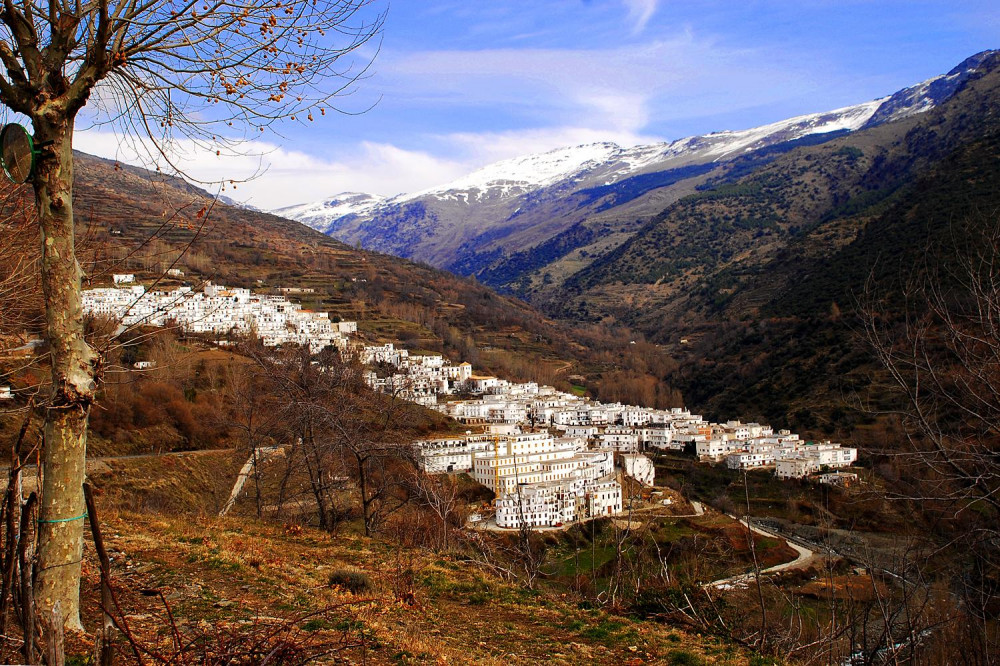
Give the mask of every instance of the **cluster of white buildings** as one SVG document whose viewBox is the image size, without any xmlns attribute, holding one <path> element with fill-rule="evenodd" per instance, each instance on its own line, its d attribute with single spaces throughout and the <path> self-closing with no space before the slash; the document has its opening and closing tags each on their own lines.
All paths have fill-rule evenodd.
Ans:
<svg viewBox="0 0 1000 666">
<path fill-rule="evenodd" d="M 857 460 L 857 450 L 828 441 L 820 442 L 802 441 L 797 434 L 782 430 L 775 434 L 770 427 L 756 424 L 743 424 L 737 421 L 714 427 L 711 436 L 699 438 L 695 445 L 695 452 L 702 459 L 719 461 L 724 460 L 730 469 L 749 469 L 774 466 L 776 477 L 784 479 L 803 478 L 817 472 L 849 466 Z"/>
<path fill-rule="evenodd" d="M 439 395 L 448 395 L 464 389 L 473 377 L 471 364 L 465 362 L 455 365 L 439 354 L 410 354 L 409 350 L 396 348 L 391 342 L 383 345 L 361 346 L 358 351 L 361 362 L 367 365 L 380 365 L 393 368 L 385 377 L 379 377 L 379 373 L 373 370 L 367 374 L 366 381 L 373 389 L 392 394 L 428 407 L 436 406 Z"/>
<path fill-rule="evenodd" d="M 83 292 L 83 307 L 85 314 L 115 319 L 125 326 L 176 326 L 187 332 L 218 335 L 237 334 L 256 334 L 268 347 L 289 343 L 308 345 L 315 353 L 328 346 L 346 349 L 349 334 L 357 332 L 357 322 L 332 322 L 327 313 L 306 310 L 282 296 L 258 294 L 244 288 L 230 288 L 209 283 L 199 292 L 185 286 L 170 290 L 148 290 L 143 286 L 116 275 L 114 283 L 131 286 L 90 289 Z"/>
<path fill-rule="evenodd" d="M 782 479 L 801 478 L 819 472 L 851 466 L 857 459 L 857 450 L 827 441 L 815 443 L 807 443 L 781 451 L 776 457 L 775 464 L 775 472 L 777 477 Z M 837 479 L 844 478 L 830 476 L 823 474 L 819 480 L 824 483 L 838 483 Z"/>
<path fill-rule="evenodd" d="M 617 515 L 623 509 L 622 487 L 615 474 L 614 452 L 610 450 L 588 450 L 584 439 L 577 437 L 556 437 L 548 432 L 523 432 L 517 427 L 494 426 L 485 434 L 425 441 L 415 443 L 422 467 L 429 472 L 469 472 L 475 480 L 495 493 L 495 522 L 500 528 L 539 527 L 556 527 L 592 517 Z"/>
<path fill-rule="evenodd" d="M 701 460 L 724 463 L 731 469 L 774 467 L 779 478 L 802 478 L 816 472 L 850 466 L 857 458 L 857 450 L 829 442 L 816 443 L 803 441 L 795 434 L 783 429 L 776 434 L 769 425 L 736 421 L 712 423 L 686 409 L 656 409 L 616 403 L 604 404 L 531 382 L 520 383 L 474 374 L 471 364 L 452 365 L 440 355 L 414 356 L 390 344 L 363 348 L 362 361 L 373 363 L 382 363 L 395 368 L 386 378 L 380 378 L 372 371 L 368 382 L 377 389 L 394 392 L 470 425 L 525 425 L 549 428 L 565 437 L 582 438 L 591 448 L 629 454 L 658 449 L 691 452 Z M 464 395 L 464 399 L 454 399 L 457 392 Z"/>
<path fill-rule="evenodd" d="M 857 450 L 829 442 L 805 442 L 784 429 L 775 434 L 770 426 L 734 421 L 711 423 L 685 409 L 655 409 L 615 403 L 604 404 L 534 383 L 517 383 L 475 373 L 470 363 L 453 364 L 440 354 L 412 354 L 391 344 L 349 346 L 348 335 L 358 332 L 356 322 L 332 322 L 327 313 L 309 311 L 286 299 L 284 294 L 310 292 L 305 289 L 281 289 L 278 295 L 256 294 L 247 289 L 208 284 L 201 293 L 185 287 L 159 292 L 134 284 L 134 275 L 114 276 L 115 287 L 84 291 L 84 312 L 120 320 L 123 325 L 175 326 L 193 333 L 258 335 L 267 346 L 297 343 L 317 352 L 329 345 L 354 355 L 371 368 L 365 378 L 371 387 L 438 410 L 462 423 L 488 426 L 489 433 L 416 443 L 423 469 L 431 473 L 467 472 L 496 494 L 496 522 L 499 527 L 556 526 L 591 517 L 618 514 L 622 509 L 622 489 L 615 472 L 616 455 L 625 473 L 645 485 L 653 485 L 654 465 L 640 452 L 659 449 L 691 452 L 703 460 L 724 463 L 733 470 L 773 466 L 779 479 L 797 478 L 850 466 L 857 458 Z M 0 399 L 9 399 L 9 391 L 0 391 Z"/>
</svg>

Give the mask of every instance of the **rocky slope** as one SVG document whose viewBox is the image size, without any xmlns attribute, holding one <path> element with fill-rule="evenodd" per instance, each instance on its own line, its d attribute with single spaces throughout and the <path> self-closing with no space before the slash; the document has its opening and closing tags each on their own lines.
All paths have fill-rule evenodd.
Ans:
<svg viewBox="0 0 1000 666">
<path fill-rule="evenodd" d="M 1000 55 L 994 53 L 948 100 L 926 113 L 868 128 L 817 146 L 802 147 L 754 169 L 744 170 L 738 160 L 722 175 L 714 175 L 699 190 L 664 209 L 623 244 L 539 297 L 544 310 L 577 320 L 613 320 L 630 325 L 672 352 L 680 366 L 666 378 L 694 404 L 711 404 L 710 413 L 742 413 L 770 421 L 789 413 L 794 428 L 849 432 L 865 416 L 849 413 L 848 404 L 864 404 L 857 394 L 870 385 L 876 366 L 859 333 L 856 304 L 866 290 L 886 298 L 921 265 L 956 265 L 957 238 L 969 224 L 995 227 L 1000 198 L 995 187 L 1000 168 Z"/>
</svg>

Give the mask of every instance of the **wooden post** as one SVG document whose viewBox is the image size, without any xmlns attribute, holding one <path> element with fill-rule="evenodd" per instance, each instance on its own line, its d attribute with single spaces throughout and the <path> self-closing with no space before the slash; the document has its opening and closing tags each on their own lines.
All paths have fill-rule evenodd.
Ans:
<svg viewBox="0 0 1000 666">
<path fill-rule="evenodd" d="M 31 524 L 34 506 L 38 496 L 32 492 L 22 509 L 20 527 L 20 536 L 17 551 L 18 564 L 20 571 L 20 593 L 22 604 L 22 619 L 23 641 L 22 652 L 26 664 L 36 664 L 35 653 L 35 639 L 36 625 L 34 601 L 32 592 L 33 578 L 33 568 L 29 563 L 34 554 L 28 555 L 29 534 L 31 534 Z"/>
<path fill-rule="evenodd" d="M 92 487 L 89 483 L 85 483 L 83 487 L 89 520 L 95 547 L 100 562 L 101 582 L 102 628 L 99 640 L 99 666 L 112 666 L 114 658 L 113 633 L 115 629 L 110 613 L 114 603 L 110 585 L 110 560 L 106 551 L 99 523 Z"/>
<path fill-rule="evenodd" d="M 49 617 L 45 618 L 45 622 L 49 625 L 45 630 L 47 660 L 46 661 L 47 666 L 65 666 L 64 623 L 61 605 L 61 601 L 57 600 L 51 609 Z"/>
<path fill-rule="evenodd" d="M 30 424 L 31 409 L 20 428 L 18 437 L 11 447 L 9 477 L 7 490 L 4 499 L 3 515 L 5 520 L 4 527 L 7 541 L 4 545 L 2 581 L 0 588 L 0 634 L 5 634 L 10 618 L 11 598 L 14 594 L 14 578 L 17 541 L 16 534 L 20 521 L 19 511 L 21 507 L 22 480 L 20 450 Z"/>
</svg>

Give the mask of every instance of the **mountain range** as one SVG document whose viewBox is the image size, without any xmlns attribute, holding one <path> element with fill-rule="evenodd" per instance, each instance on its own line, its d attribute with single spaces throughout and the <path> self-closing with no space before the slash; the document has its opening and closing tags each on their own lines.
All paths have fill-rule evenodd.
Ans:
<svg viewBox="0 0 1000 666">
<path fill-rule="evenodd" d="M 580 328 L 596 323 L 627 327 L 629 338 L 653 343 L 666 360 L 644 372 L 681 393 L 687 403 L 712 416 L 735 413 L 812 432 L 851 433 L 869 416 L 846 408 L 846 398 L 867 390 L 878 370 L 858 334 L 854 304 L 867 286 L 885 293 L 926 256 L 928 247 L 950 247 L 948 236 L 958 226 L 1000 207 L 1000 52 L 988 51 L 972 56 L 946 74 L 869 103 L 738 132 L 724 132 L 632 149 L 598 143 L 500 162 L 440 188 L 383 201 L 357 194 L 331 202 L 342 214 L 323 218 L 324 202 L 285 212 L 346 240 L 428 262 L 524 298 L 550 316 Z"/>
<path fill-rule="evenodd" d="M 832 111 L 801 116 L 748 130 L 728 131 L 627 148 L 608 142 L 569 147 L 494 163 L 446 185 L 390 198 L 360 193 L 344 193 L 324 200 L 278 209 L 276 214 L 294 219 L 348 243 L 420 261 L 464 275 L 473 275 L 491 286 L 531 299 L 537 291 L 548 291 L 619 246 L 661 210 L 722 174 L 758 168 L 797 147 L 813 145 L 924 113 L 949 99 L 991 54 L 988 50 L 970 57 L 949 72 L 880 99 Z"/>
<path fill-rule="evenodd" d="M 520 300 L 500 295 L 483 284 L 432 267 L 348 246 L 297 222 L 240 206 L 230 205 L 180 178 L 76 152 L 74 156 L 74 201 L 78 224 L 78 252 L 86 288 L 109 284 L 113 273 L 134 273 L 138 282 L 170 288 L 185 284 L 198 288 L 206 282 L 273 291 L 280 287 L 298 287 L 304 290 L 295 297 L 306 308 L 329 312 L 334 319 L 358 320 L 360 338 L 373 342 L 393 342 L 410 350 L 443 353 L 456 361 L 470 361 L 480 370 L 513 378 L 540 379 L 567 387 L 566 376 L 601 371 L 577 336 Z M 31 189 L 0 183 L 0 199 L 5 202 L 4 215 L 12 215 L 18 203 L 30 204 Z M 168 269 L 177 269 L 181 274 L 167 275 Z"/>
<path fill-rule="evenodd" d="M 876 366 L 857 335 L 852 302 L 869 281 L 884 290 L 925 256 L 928 245 L 946 248 L 954 225 L 1000 207 L 1000 54 L 989 51 L 969 59 L 950 73 L 867 105 L 790 120 L 763 128 L 635 148 L 598 144 L 502 162 L 470 175 L 455 186 L 391 205 L 435 207 L 417 226 L 398 225 L 426 247 L 448 248 L 448 235 L 432 223 L 448 210 L 457 211 L 450 222 L 472 238 L 449 246 L 465 250 L 464 259 L 438 263 L 479 278 L 477 282 L 422 263 L 353 247 L 287 218 L 226 204 L 180 179 L 78 154 L 75 190 L 83 268 L 90 284 L 102 284 L 112 272 L 134 272 L 151 281 L 173 266 L 186 274 L 167 283 L 212 281 L 257 288 L 304 286 L 303 305 L 362 322 L 362 335 L 368 340 L 397 341 L 409 349 L 440 351 L 490 373 L 557 384 L 606 399 L 661 406 L 687 405 L 712 418 L 742 416 L 828 436 L 851 433 L 864 417 L 844 409 L 844 397 L 869 385 Z M 491 227 L 471 222 L 477 213 L 506 207 L 511 211 Z M 383 206 L 376 199 L 356 194 L 339 206 Z M 497 294 L 490 284 L 531 302 Z M 369 223 L 388 225 L 387 218 L 370 217 Z M 368 229 L 357 211 L 352 223 Z"/>
</svg>

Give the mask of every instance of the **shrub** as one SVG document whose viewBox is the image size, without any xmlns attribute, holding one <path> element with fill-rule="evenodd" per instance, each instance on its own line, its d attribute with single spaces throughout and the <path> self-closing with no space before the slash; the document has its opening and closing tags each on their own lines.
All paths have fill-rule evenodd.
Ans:
<svg viewBox="0 0 1000 666">
<path fill-rule="evenodd" d="M 354 594 L 358 594 L 367 590 L 370 588 L 370 580 L 364 573 L 352 570 L 342 569 L 332 571 L 327 582 L 331 587 L 336 586 L 340 587 Z"/>
<path fill-rule="evenodd" d="M 671 666 L 700 666 L 705 663 L 702 658 L 695 654 L 684 650 L 673 650 L 668 655 L 668 661 Z"/>
<path fill-rule="evenodd" d="M 311 632 L 322 630 L 329 628 L 329 623 L 321 618 L 312 618 L 305 622 L 303 626 L 303 630 Z"/>
</svg>

